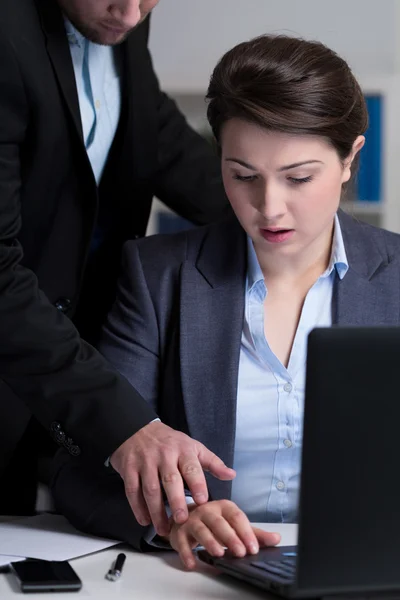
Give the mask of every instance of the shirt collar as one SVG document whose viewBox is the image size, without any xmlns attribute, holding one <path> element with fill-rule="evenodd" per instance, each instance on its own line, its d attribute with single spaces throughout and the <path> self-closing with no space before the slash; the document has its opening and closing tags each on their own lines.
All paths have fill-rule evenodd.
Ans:
<svg viewBox="0 0 400 600">
<path fill-rule="evenodd" d="M 248 292 L 260 282 L 264 283 L 264 276 L 261 269 L 254 247 L 252 240 L 248 235 L 247 237 L 247 290 Z"/>
<path fill-rule="evenodd" d="M 339 219 L 336 213 L 334 223 L 334 231 L 331 255 L 330 262 L 326 274 L 329 275 L 335 267 L 337 272 L 340 279 L 343 279 L 347 272 L 349 267 L 342 233 Z"/>
<path fill-rule="evenodd" d="M 340 279 L 343 279 L 349 268 L 343 238 L 339 219 L 336 213 L 334 221 L 334 230 L 331 255 L 330 261 L 327 269 L 320 277 L 326 277 L 330 275 L 335 267 Z M 264 278 L 251 238 L 247 235 L 247 293 L 260 282 L 264 283 Z"/>
<path fill-rule="evenodd" d="M 64 22 L 68 41 L 70 46 L 76 46 L 83 49 L 86 39 L 73 25 L 65 16 L 64 18 Z"/>
</svg>

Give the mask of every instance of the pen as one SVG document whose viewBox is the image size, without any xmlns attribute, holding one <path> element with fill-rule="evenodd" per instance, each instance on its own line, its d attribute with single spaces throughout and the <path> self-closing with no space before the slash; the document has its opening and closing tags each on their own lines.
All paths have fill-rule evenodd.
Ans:
<svg viewBox="0 0 400 600">
<path fill-rule="evenodd" d="M 110 581 L 117 581 L 121 576 L 124 563 L 126 559 L 126 555 L 123 553 L 119 553 L 115 561 L 110 569 L 107 573 L 105 577 Z"/>
</svg>

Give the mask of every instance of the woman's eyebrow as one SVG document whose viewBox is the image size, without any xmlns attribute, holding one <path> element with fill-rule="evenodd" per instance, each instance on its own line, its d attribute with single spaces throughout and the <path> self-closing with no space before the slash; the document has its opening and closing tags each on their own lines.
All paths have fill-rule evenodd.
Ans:
<svg viewBox="0 0 400 600">
<path fill-rule="evenodd" d="M 313 159 L 312 160 L 308 160 L 290 164 L 291 165 L 286 165 L 279 168 L 278 171 L 283 171 L 288 170 L 302 166 L 307 164 L 318 163 L 323 164 L 323 162 L 319 160 Z"/>
<path fill-rule="evenodd" d="M 257 169 L 244 161 L 241 160 L 236 158 L 230 157 L 229 157 L 225 159 L 225 161 L 230 162 L 235 162 L 248 169 L 255 171 L 257 171 Z"/>
<path fill-rule="evenodd" d="M 323 162 L 319 160 L 315 159 L 309 159 L 311 160 L 302 161 L 283 166 L 278 169 L 279 172 L 285 171 L 305 165 L 310 164 L 316 163 L 323 164 Z M 234 162 L 248 169 L 254 171 L 258 171 L 255 167 L 244 161 L 233 157 L 227 157 L 224 161 L 230 162 Z"/>
</svg>

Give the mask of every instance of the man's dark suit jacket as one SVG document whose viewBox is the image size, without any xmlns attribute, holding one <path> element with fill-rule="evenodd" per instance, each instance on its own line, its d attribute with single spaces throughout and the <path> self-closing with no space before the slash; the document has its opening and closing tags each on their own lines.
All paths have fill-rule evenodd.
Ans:
<svg viewBox="0 0 400 600">
<path fill-rule="evenodd" d="M 204 444 L 232 468 L 233 462 L 238 373 L 245 298 L 246 256 L 246 237 L 235 218 L 228 221 L 172 236 L 158 236 L 134 242 L 128 242 L 124 250 L 123 272 L 115 305 L 107 322 L 100 348 L 105 355 L 131 382 L 167 424 L 186 433 Z M 359 222 L 340 211 L 339 215 L 349 268 L 343 280 L 336 276 L 333 293 L 332 322 L 341 325 L 400 325 L 400 236 Z M 143 531 L 134 520 L 118 477 L 104 469 L 93 470 L 75 462 L 65 453 L 60 453 L 56 460 L 53 488 L 57 506 L 77 527 L 89 532 L 123 540 L 140 549 Z M 232 484 L 207 477 L 211 499 L 230 498 Z"/>
<path fill-rule="evenodd" d="M 126 240 L 144 236 L 154 194 L 184 217 L 198 224 L 214 221 L 225 210 L 226 202 L 219 173 L 219 162 L 206 142 L 189 128 L 176 106 L 159 88 L 147 47 L 149 20 L 140 25 L 117 51 L 121 53 L 123 64 L 122 112 L 119 126 L 99 189 L 96 184 L 84 146 L 76 83 L 62 16 L 56 0 L 2 0 L 0 4 L 0 449 L 0 473 L 8 461 L 33 412 L 58 443 L 65 446 L 71 454 L 91 457 L 101 462 L 126 439 L 156 415 L 124 379 L 115 372 L 88 344 L 82 343 L 70 319 L 74 319 L 83 337 L 94 342 L 114 297 L 122 245 Z M 97 222 L 111 228 L 106 243 L 96 255 L 89 256 L 91 237 Z"/>
</svg>

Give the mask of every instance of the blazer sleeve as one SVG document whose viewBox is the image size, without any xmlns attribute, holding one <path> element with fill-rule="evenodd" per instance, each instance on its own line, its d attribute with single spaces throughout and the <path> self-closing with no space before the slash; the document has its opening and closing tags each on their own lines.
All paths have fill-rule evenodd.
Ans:
<svg viewBox="0 0 400 600">
<path fill-rule="evenodd" d="M 0 30 L 0 340 L 0 378 L 23 400 L 30 410 L 59 443 L 66 441 L 84 456 L 90 456 L 101 463 L 124 441 L 156 416 L 151 408 L 121 375 L 115 371 L 98 352 L 82 341 L 72 323 L 53 306 L 38 286 L 38 282 L 33 272 L 22 266 L 23 249 L 18 240 L 21 223 L 21 170 L 20 157 L 29 120 L 29 108 L 17 61 L 12 48 Z M 60 429 L 56 431 L 58 422 Z"/>
<path fill-rule="evenodd" d="M 155 410 L 157 402 L 159 382 L 159 333 L 157 319 L 140 260 L 139 247 L 140 242 L 128 242 L 124 247 L 122 263 L 122 274 L 119 281 L 116 301 L 107 321 L 99 348 L 116 369 L 129 380 Z M 123 541 L 140 550 L 154 550 L 154 546 L 150 546 L 143 540 L 148 528 L 140 526 L 135 519 L 125 496 L 123 482 L 113 470 L 102 467 L 95 468 L 90 464 L 72 459 L 64 451 L 60 451 L 54 460 L 51 487 L 57 510 L 63 513 L 74 526 L 89 533 Z"/>
<path fill-rule="evenodd" d="M 159 325 L 153 301 L 149 291 L 140 255 L 140 245 L 150 240 L 128 241 L 124 246 L 122 256 L 121 274 L 118 284 L 116 300 L 103 328 L 101 339 L 98 347 L 100 351 L 114 367 L 127 379 L 156 412 L 159 393 L 160 367 L 160 343 Z M 159 257 L 155 255 L 154 260 L 158 261 Z"/>
</svg>

